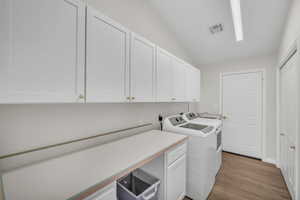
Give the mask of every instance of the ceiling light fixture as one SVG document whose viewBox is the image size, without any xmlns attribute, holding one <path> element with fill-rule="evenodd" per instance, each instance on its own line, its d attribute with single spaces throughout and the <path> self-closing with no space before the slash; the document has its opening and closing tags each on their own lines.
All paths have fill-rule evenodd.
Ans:
<svg viewBox="0 0 300 200">
<path fill-rule="evenodd" d="M 236 41 L 238 42 L 243 40 L 243 31 L 242 18 L 241 9 L 240 0 L 229 0 L 231 1 L 231 5 L 233 21 L 235 32 L 236 37 Z"/>
</svg>

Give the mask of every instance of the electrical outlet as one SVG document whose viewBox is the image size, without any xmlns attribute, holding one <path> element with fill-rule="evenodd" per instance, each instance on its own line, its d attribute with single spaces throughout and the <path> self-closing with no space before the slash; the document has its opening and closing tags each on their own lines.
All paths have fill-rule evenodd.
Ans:
<svg viewBox="0 0 300 200">
<path fill-rule="evenodd" d="M 163 117 L 161 112 L 158 116 L 158 121 L 161 122 L 163 121 Z"/>
</svg>

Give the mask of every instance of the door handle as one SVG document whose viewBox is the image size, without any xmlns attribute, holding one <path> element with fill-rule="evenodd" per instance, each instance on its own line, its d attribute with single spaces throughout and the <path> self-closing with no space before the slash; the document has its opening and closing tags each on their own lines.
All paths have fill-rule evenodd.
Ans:
<svg viewBox="0 0 300 200">
<path fill-rule="evenodd" d="M 280 136 L 285 136 L 285 134 L 284 133 L 280 133 Z"/>
</svg>

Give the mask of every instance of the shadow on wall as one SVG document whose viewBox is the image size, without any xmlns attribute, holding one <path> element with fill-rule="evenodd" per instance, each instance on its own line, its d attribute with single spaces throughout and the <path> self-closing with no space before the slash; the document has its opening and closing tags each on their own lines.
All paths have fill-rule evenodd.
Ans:
<svg viewBox="0 0 300 200">
<path fill-rule="evenodd" d="M 107 135 L 87 140 L 68 144 L 51 148 L 49 148 L 28 153 L 7 158 L 0 160 L 0 168 L 3 173 L 12 170 L 34 164 L 49 160 L 55 158 L 63 156 L 90 148 L 117 140 L 134 135 L 147 131 L 158 128 L 153 125 L 143 127 L 117 133 L 111 135 Z"/>
<path fill-rule="evenodd" d="M 124 131 L 113 135 L 105 136 L 85 141 L 53 148 L 1 160 L 0 161 L 0 170 L 4 172 L 38 162 L 39 162 L 91 147 L 136 134 L 152 129 L 158 129 L 159 125 L 157 120 L 158 114 L 162 112 L 165 116 L 187 111 L 188 107 L 188 103 L 137 103 L 133 104 L 70 104 L 36 105 L 1 105 L 0 122 L 0 138 L 0 156 L 36 148 L 55 144 L 72 140 L 96 135 L 114 130 L 122 129 L 146 123 L 151 123 L 154 125 L 127 131 Z"/>
</svg>

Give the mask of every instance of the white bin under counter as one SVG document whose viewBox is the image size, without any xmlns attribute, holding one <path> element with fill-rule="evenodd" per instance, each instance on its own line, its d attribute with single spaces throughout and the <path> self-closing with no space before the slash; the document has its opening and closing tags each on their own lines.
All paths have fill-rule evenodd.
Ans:
<svg viewBox="0 0 300 200">
<path fill-rule="evenodd" d="M 186 136 L 153 130 L 113 142 L 61 157 L 4 173 L 2 178 L 6 200 L 22 200 L 26 199 L 35 200 L 62 200 L 67 199 L 81 192 L 82 194 L 73 199 L 83 199 L 95 192 L 111 184 L 119 178 L 161 156 L 179 144 L 183 143 L 187 138 Z"/>
</svg>

